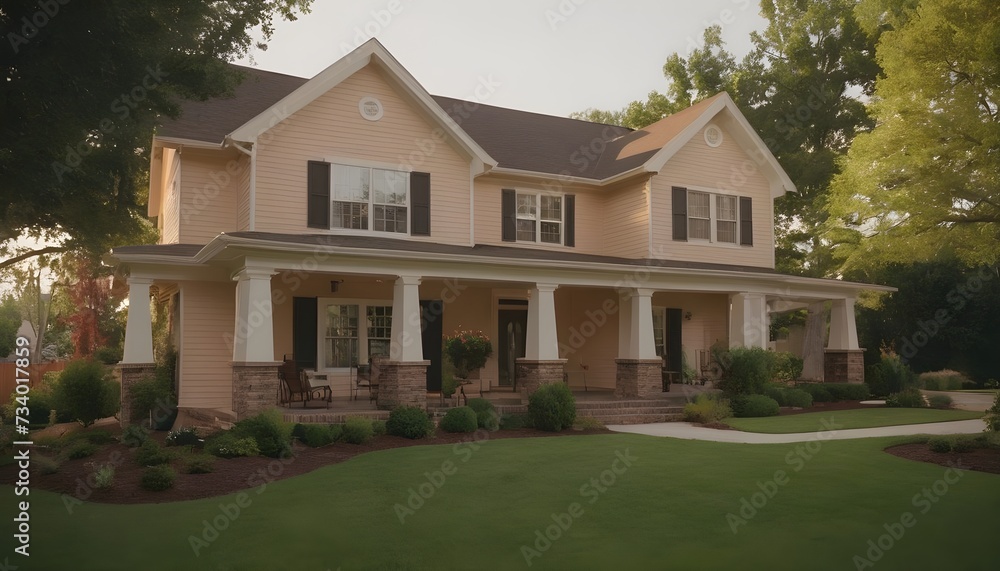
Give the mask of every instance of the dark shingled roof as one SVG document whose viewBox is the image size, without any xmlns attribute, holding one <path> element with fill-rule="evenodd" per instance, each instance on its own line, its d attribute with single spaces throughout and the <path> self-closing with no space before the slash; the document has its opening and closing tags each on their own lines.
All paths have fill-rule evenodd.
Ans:
<svg viewBox="0 0 1000 571">
<path fill-rule="evenodd" d="M 401 239 L 367 236 L 332 235 L 324 234 L 287 234 L 260 232 L 232 232 L 225 235 L 235 237 L 277 243 L 324 246 L 365 250 L 380 250 L 449 255 L 468 255 L 486 258 L 502 258 L 544 261 L 615 264 L 619 265 L 711 270 L 720 270 L 775 274 L 772 268 L 656 259 L 635 259 L 570 252 L 487 245 L 464 246 L 412 241 Z M 182 245 L 162 245 L 158 246 L 126 246 L 113 249 L 113 254 L 149 254 L 186 255 L 192 258 L 202 246 Z M 175 249 L 184 248 L 189 254 L 172 253 Z"/>
<path fill-rule="evenodd" d="M 432 97 L 501 167 L 520 170 L 601 180 L 641 166 L 651 157 L 696 114 L 699 104 L 637 132 L 622 127 L 479 104 L 441 96 Z M 227 135 L 308 81 L 302 78 L 235 65 L 246 77 L 230 97 L 207 100 L 182 102 L 182 115 L 176 120 L 167 119 L 157 131 L 158 136 L 221 143 Z"/>
</svg>

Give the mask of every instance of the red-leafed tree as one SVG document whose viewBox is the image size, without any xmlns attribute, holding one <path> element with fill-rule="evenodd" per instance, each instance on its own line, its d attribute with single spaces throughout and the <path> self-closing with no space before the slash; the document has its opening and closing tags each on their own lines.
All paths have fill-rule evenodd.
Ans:
<svg viewBox="0 0 1000 571">
<path fill-rule="evenodd" d="M 111 277 L 102 275 L 95 263 L 86 259 L 79 259 L 72 266 L 76 280 L 65 288 L 73 309 L 64 319 L 70 328 L 75 358 L 88 358 L 93 356 L 95 350 L 105 346 L 108 341 L 106 327 L 102 326 L 115 312 L 116 303 L 111 291 Z"/>
</svg>

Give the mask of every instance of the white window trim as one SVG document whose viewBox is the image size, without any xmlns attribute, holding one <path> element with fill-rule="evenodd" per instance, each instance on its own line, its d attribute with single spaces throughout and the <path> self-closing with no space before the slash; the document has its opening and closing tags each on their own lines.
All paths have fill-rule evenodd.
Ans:
<svg viewBox="0 0 1000 571">
<path fill-rule="evenodd" d="M 534 244 L 544 246 L 565 246 L 566 202 L 566 194 L 532 190 L 515 190 L 515 220 L 530 220 L 526 218 L 520 218 L 517 214 L 517 197 L 521 195 L 534 195 L 536 199 L 535 205 L 537 214 L 535 218 L 535 241 L 523 240 L 516 238 L 517 232 L 515 221 L 515 238 L 517 243 L 530 244 Z M 560 234 L 558 243 L 545 242 L 541 240 L 541 224 L 543 221 L 541 215 L 541 196 L 560 197 L 560 217 L 559 224 Z M 557 222 L 550 220 L 544 220 L 544 222 Z"/>
<path fill-rule="evenodd" d="M 329 368 L 325 367 L 326 359 L 325 349 L 326 341 L 326 324 L 327 308 L 332 305 L 357 305 L 359 318 L 358 337 L 358 363 L 368 363 L 368 341 L 367 310 L 368 306 L 393 306 L 392 300 L 379 300 L 348 298 L 338 298 L 322 297 L 317 300 L 317 361 L 316 366 L 317 372 L 336 373 L 348 373 L 350 368 L 339 367 Z"/>
<path fill-rule="evenodd" d="M 324 159 L 324 161 L 330 163 L 330 200 L 328 206 L 331 226 L 327 233 L 340 235 L 393 237 L 398 238 L 411 236 L 411 212 L 410 177 L 413 171 L 409 168 L 401 169 L 399 165 L 393 165 L 373 161 Z M 340 228 L 333 227 L 333 204 L 336 200 L 335 195 L 335 180 L 334 169 L 339 166 L 343 167 L 366 168 L 370 171 L 369 181 L 374 180 L 371 171 L 375 169 L 391 171 L 406 174 L 406 225 L 407 229 L 406 233 L 374 230 L 374 209 L 376 205 L 374 201 L 374 188 L 369 189 L 368 212 L 368 229 Z"/>
<path fill-rule="evenodd" d="M 740 206 L 739 198 L 743 195 L 723 189 L 688 186 L 684 199 L 688 201 L 686 207 L 688 213 L 687 218 L 688 233 L 687 240 L 692 243 L 724 248 L 750 248 L 754 246 L 740 244 L 741 229 Z M 690 196 L 692 192 L 704 193 L 709 195 L 710 239 L 697 238 L 691 236 Z M 718 220 L 717 209 L 717 199 L 719 195 L 732 197 L 736 198 L 736 223 L 735 242 L 720 242 L 717 238 L 717 224 Z"/>
</svg>

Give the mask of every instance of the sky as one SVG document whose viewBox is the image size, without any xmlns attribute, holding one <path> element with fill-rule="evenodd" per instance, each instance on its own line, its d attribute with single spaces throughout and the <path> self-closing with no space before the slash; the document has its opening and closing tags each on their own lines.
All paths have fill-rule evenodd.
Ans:
<svg viewBox="0 0 1000 571">
<path fill-rule="evenodd" d="M 237 63 L 302 77 L 313 77 L 355 47 L 375 36 L 431 94 L 471 100 L 478 85 L 487 83 L 496 89 L 481 103 L 560 116 L 589 108 L 618 109 L 654 90 L 666 90 L 662 67 L 670 53 L 685 55 L 700 43 L 704 27 L 721 24 L 727 47 L 739 60 L 750 50 L 749 32 L 763 28 L 767 22 L 759 16 L 759 0 L 510 0 L 488 2 L 483 0 L 315 0 L 312 11 L 294 22 L 278 21 L 267 51 L 255 50 Z"/>
</svg>

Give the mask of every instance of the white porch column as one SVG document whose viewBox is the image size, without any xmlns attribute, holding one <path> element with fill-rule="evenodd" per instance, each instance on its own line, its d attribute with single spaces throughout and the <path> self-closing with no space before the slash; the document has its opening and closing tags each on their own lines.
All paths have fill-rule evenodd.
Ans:
<svg viewBox="0 0 1000 571">
<path fill-rule="evenodd" d="M 246 267 L 236 272 L 232 278 L 237 281 L 236 292 L 236 306 L 233 357 L 233 363 L 274 363 L 273 311 L 271 293 L 271 277 L 275 271 L 269 268 L 260 268 Z"/>
<path fill-rule="evenodd" d="M 757 347 L 766 349 L 769 338 L 766 298 L 765 294 L 751 293 L 739 293 L 730 295 L 730 347 Z"/>
<path fill-rule="evenodd" d="M 558 285 L 550 284 L 536 284 L 530 291 L 530 296 L 528 304 L 528 319 L 526 336 L 525 359 L 534 361 L 559 360 L 554 293 Z"/>
<path fill-rule="evenodd" d="M 422 344 L 419 296 L 419 285 L 422 279 L 418 276 L 399 276 L 394 284 L 391 329 L 390 360 L 402 362 L 416 362 L 424 360 Z"/>
<path fill-rule="evenodd" d="M 651 298 L 653 293 L 652 289 L 634 289 L 631 298 L 630 358 L 655 360 L 657 357 L 655 348 Z"/>
<path fill-rule="evenodd" d="M 618 359 L 624 359 L 637 358 L 632 353 L 631 333 L 632 315 L 632 295 L 631 290 L 624 290 L 619 293 L 619 342 Z"/>
<path fill-rule="evenodd" d="M 828 349 L 845 350 L 859 350 L 854 308 L 855 302 L 854 298 L 832 300 Z"/>
<path fill-rule="evenodd" d="M 128 277 L 129 291 L 129 307 L 124 344 L 122 364 L 146 364 L 154 362 L 150 305 L 150 286 L 153 282 L 152 278 Z"/>
</svg>

